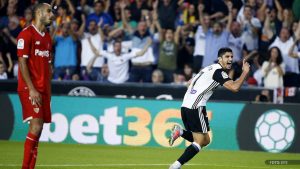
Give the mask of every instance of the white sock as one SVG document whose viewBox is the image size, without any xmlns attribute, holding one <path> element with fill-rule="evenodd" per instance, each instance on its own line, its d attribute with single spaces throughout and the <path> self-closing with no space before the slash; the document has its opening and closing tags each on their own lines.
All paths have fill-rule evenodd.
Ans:
<svg viewBox="0 0 300 169">
<path fill-rule="evenodd" d="M 198 143 L 194 142 L 192 144 L 199 149 L 197 150 L 200 151 L 201 149 L 201 147 Z"/>
<path fill-rule="evenodd" d="M 180 162 L 178 161 L 176 161 L 171 165 L 176 168 L 180 168 L 182 166 Z"/>
</svg>

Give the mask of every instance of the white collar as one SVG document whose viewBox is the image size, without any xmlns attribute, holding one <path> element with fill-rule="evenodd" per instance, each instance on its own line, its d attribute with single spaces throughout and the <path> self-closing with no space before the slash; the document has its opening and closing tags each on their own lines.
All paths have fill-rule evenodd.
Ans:
<svg viewBox="0 0 300 169">
<path fill-rule="evenodd" d="M 32 25 L 37 32 L 43 37 L 44 37 L 45 33 L 46 32 L 41 32 L 36 28 L 34 24 L 32 24 Z"/>
</svg>

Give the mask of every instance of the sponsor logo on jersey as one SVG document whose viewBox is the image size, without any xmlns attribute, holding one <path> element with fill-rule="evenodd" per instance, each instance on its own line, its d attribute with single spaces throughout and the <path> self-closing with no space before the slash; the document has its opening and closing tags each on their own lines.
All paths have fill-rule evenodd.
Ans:
<svg viewBox="0 0 300 169">
<path fill-rule="evenodd" d="M 17 43 L 17 49 L 24 49 L 24 39 L 19 39 Z"/>
<path fill-rule="evenodd" d="M 39 113 L 39 108 L 33 108 L 35 113 Z"/>
<path fill-rule="evenodd" d="M 190 94 L 195 94 L 197 91 L 198 90 L 192 89 L 191 88 Z"/>
<path fill-rule="evenodd" d="M 45 57 L 49 57 L 50 52 L 47 50 L 42 51 L 38 49 L 35 49 L 35 55 L 38 56 Z"/>
<path fill-rule="evenodd" d="M 221 73 L 223 78 L 225 79 L 229 78 L 227 73 L 223 71 Z"/>
</svg>

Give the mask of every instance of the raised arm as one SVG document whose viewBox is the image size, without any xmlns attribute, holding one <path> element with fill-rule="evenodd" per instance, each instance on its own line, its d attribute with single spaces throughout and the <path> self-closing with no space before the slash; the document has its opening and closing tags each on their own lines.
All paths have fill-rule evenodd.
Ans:
<svg viewBox="0 0 300 169">
<path fill-rule="evenodd" d="M 95 62 L 98 57 L 102 57 L 101 56 L 100 52 L 99 55 L 96 55 L 90 59 L 88 63 L 86 68 L 89 73 L 92 71 L 92 68 Z"/>
<path fill-rule="evenodd" d="M 277 10 L 277 17 L 281 22 L 283 19 L 283 9 L 279 1 L 280 0 L 274 0 L 275 5 Z"/>
<path fill-rule="evenodd" d="M 293 51 L 295 50 L 294 49 L 296 45 L 300 40 L 300 36 L 296 36 L 298 37 L 294 40 L 294 42 L 290 48 L 289 47 L 289 52 L 288 53 L 290 57 L 295 58 L 299 58 L 300 57 L 298 53 Z"/>
<path fill-rule="evenodd" d="M 7 67 L 8 72 L 11 72 L 13 68 L 13 62 L 11 56 L 11 54 L 10 53 L 6 53 L 6 55 L 8 62 L 8 69 Z"/>
<path fill-rule="evenodd" d="M 136 57 L 143 56 L 151 45 L 152 45 L 152 40 L 149 36 L 147 42 L 147 43 L 142 50 L 136 53 Z"/>
<path fill-rule="evenodd" d="M 228 19 L 226 29 L 229 33 L 230 32 L 230 28 L 233 20 L 232 11 L 232 9 L 233 5 L 231 1 L 229 1 L 226 3 L 228 10 Z"/>
<path fill-rule="evenodd" d="M 267 35 L 268 39 L 271 39 L 274 35 L 274 34 L 270 27 L 270 13 L 269 9 L 266 9 L 265 13 L 266 17 L 265 19 L 264 26 L 263 31 L 264 29 L 264 34 Z"/>
<path fill-rule="evenodd" d="M 182 28 L 181 26 L 177 26 L 174 38 L 174 41 L 178 46 L 180 37 L 180 32 Z"/>
<path fill-rule="evenodd" d="M 105 3 L 105 7 L 104 12 L 107 13 L 109 12 L 109 7 L 110 9 L 111 2 L 110 1 L 112 0 L 106 0 L 104 1 Z"/>
<path fill-rule="evenodd" d="M 125 12 L 126 4 L 124 1 L 125 0 L 123 0 L 120 2 L 121 14 L 122 24 L 124 28 L 129 30 L 131 32 L 132 31 L 130 25 L 129 27 L 128 21 L 127 21 Z"/>
<path fill-rule="evenodd" d="M 164 34 L 163 29 L 162 29 L 158 19 L 157 18 L 154 22 L 155 26 L 157 29 L 159 33 L 159 40 L 161 43 L 164 39 Z"/>
<path fill-rule="evenodd" d="M 76 35 L 80 38 L 83 36 L 86 24 L 86 22 L 85 15 L 83 14 L 81 14 L 81 20 L 82 22 L 80 27 L 76 34 L 78 34 Z"/>
<path fill-rule="evenodd" d="M 267 2 L 266 1 L 268 0 L 263 0 L 263 4 L 259 7 L 259 10 L 258 8 L 256 15 L 257 13 L 257 18 L 261 21 L 259 22 L 263 22 L 265 19 L 265 11 L 267 6 Z"/>
<path fill-rule="evenodd" d="M 204 5 L 200 3 L 199 2 L 198 8 L 198 12 L 200 23 L 203 29 L 203 31 L 205 34 L 208 30 L 208 26 L 204 23 L 204 15 L 203 11 L 204 9 Z"/>
<path fill-rule="evenodd" d="M 235 81 L 231 80 L 228 81 L 223 84 L 224 87 L 229 90 L 233 92 L 238 92 L 240 89 L 248 74 L 250 69 L 250 67 L 249 63 L 245 61 L 245 59 L 243 60 L 243 64 L 242 71 L 243 69 L 241 76 L 236 80 Z"/>
<path fill-rule="evenodd" d="M 74 6 L 70 0 L 66 0 L 68 7 L 69 10 L 72 17 L 73 17 L 75 13 L 75 9 Z"/>
<path fill-rule="evenodd" d="M 103 22 L 103 18 L 100 18 L 98 25 L 98 32 L 102 41 L 104 41 L 105 37 L 105 36 L 101 27 L 101 26 Z"/>
</svg>

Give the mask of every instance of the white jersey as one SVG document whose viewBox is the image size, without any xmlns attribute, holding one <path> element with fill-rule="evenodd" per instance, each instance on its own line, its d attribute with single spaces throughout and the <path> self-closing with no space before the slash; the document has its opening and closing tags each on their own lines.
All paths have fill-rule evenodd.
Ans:
<svg viewBox="0 0 300 169">
<path fill-rule="evenodd" d="M 231 80 L 228 75 L 225 71 L 221 66 L 220 64 L 214 64 L 204 68 L 195 76 L 193 78 L 186 92 L 183 100 L 182 107 L 185 107 L 191 109 L 196 109 L 200 107 L 201 106 L 206 106 L 207 101 L 213 93 L 213 92 L 219 85 L 223 85 L 226 81 Z"/>
</svg>

